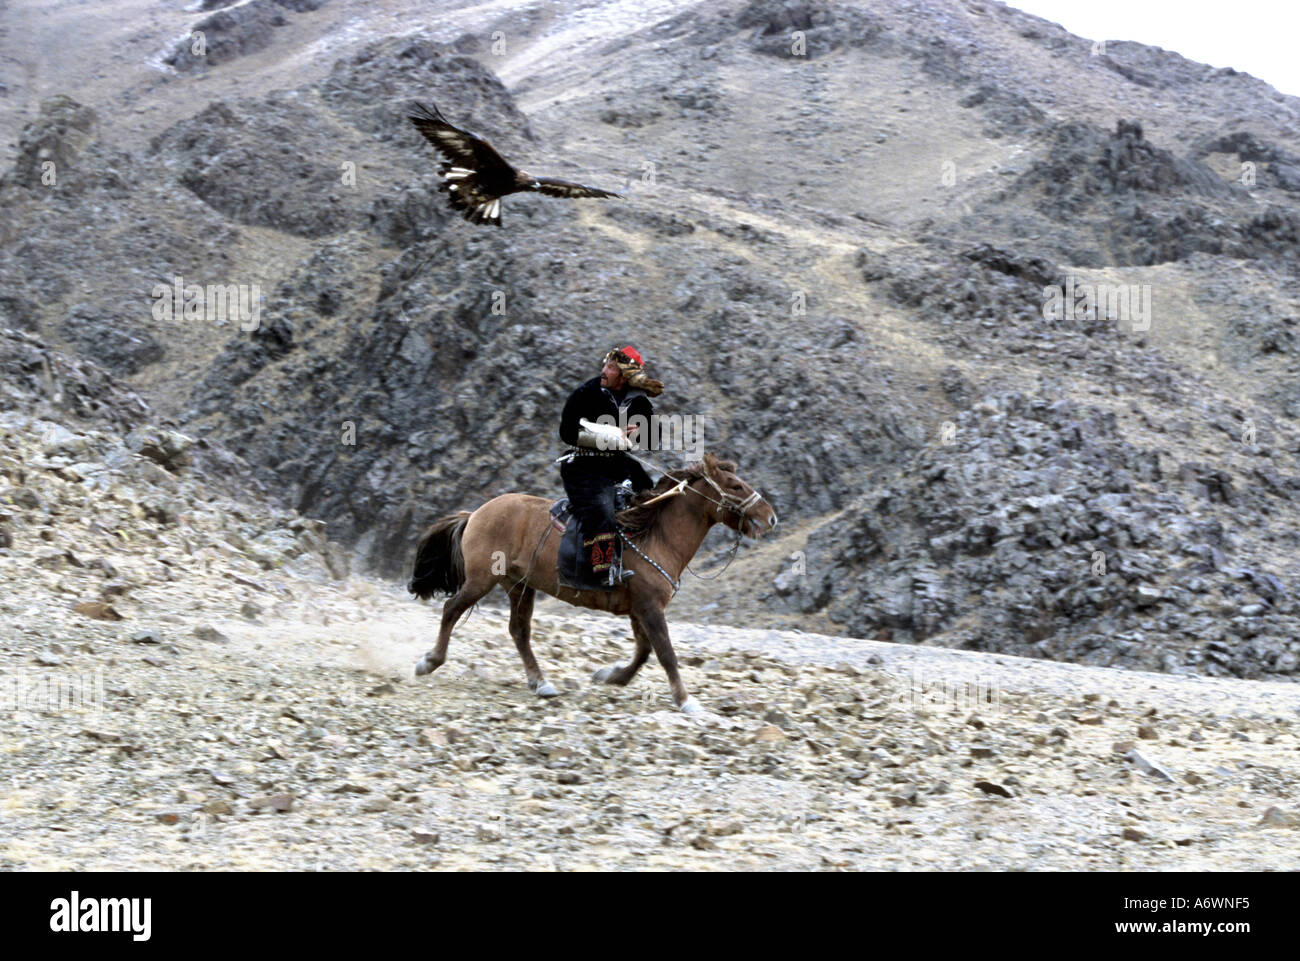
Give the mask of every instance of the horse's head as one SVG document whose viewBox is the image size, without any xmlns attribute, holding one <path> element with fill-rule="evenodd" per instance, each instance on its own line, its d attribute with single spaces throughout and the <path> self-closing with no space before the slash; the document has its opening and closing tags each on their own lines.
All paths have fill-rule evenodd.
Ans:
<svg viewBox="0 0 1300 961">
<path fill-rule="evenodd" d="M 701 493 L 716 501 L 715 515 L 727 527 L 752 538 L 758 538 L 775 528 L 777 523 L 776 511 L 759 495 L 761 494 L 736 474 L 737 466 L 734 462 L 720 460 L 707 451 L 703 457 L 704 472 L 702 476 L 705 486 Z"/>
</svg>

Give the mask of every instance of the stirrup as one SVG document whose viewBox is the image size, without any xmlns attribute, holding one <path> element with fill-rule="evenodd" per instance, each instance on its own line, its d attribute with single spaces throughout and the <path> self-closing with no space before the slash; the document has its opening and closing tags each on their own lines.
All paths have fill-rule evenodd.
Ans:
<svg viewBox="0 0 1300 961">
<path fill-rule="evenodd" d="M 623 564 L 623 538 L 622 529 L 616 526 L 615 541 L 615 556 L 611 568 L 611 577 L 610 582 L 611 586 L 617 587 L 627 580 L 634 576 L 635 572 L 625 568 Z"/>
</svg>

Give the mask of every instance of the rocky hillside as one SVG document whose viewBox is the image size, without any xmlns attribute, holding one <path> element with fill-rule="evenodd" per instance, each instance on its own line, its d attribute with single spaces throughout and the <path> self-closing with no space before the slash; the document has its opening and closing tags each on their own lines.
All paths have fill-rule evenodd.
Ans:
<svg viewBox="0 0 1300 961">
<path fill-rule="evenodd" d="M 735 458 L 781 514 L 785 536 L 744 550 L 724 578 L 684 589 L 679 606 L 699 617 L 1168 671 L 1294 676 L 1299 665 L 1300 493 L 1300 102 L 1250 77 L 1132 43 L 1093 43 L 998 3 L 950 0 L 861 4 L 769 0 L 533 3 L 477 8 L 400 2 L 254 0 L 229 6 L 115 0 L 89 15 L 71 5 L 13 15 L 0 39 L 4 74 L 0 321 L 126 385 L 194 448 L 227 451 L 282 509 L 321 519 L 367 570 L 400 577 L 423 521 L 511 489 L 558 493 L 556 424 L 563 399 L 610 345 L 636 342 L 667 387 L 660 410 L 706 417 L 708 447 Z M 412 99 L 431 100 L 529 169 L 623 190 L 620 202 L 507 198 L 500 232 L 455 219 L 436 193 L 431 153 L 403 116 Z M 259 308 L 255 325 L 206 309 L 159 320 L 156 289 L 241 284 Z M 54 57 L 62 20 L 76 16 L 95 38 L 79 58 Z M 252 534 L 304 549 L 285 514 Z M 1053 312 L 1052 291 L 1100 292 Z M 728 546 L 720 533 L 705 543 L 705 571 Z M 107 435 L 85 442 L 102 458 L 120 442 Z"/>
<path fill-rule="evenodd" d="M 37 665 L 62 666 L 72 653 L 68 637 L 81 637 L 76 658 L 96 654 L 96 644 L 131 639 L 161 665 L 185 646 L 224 639 L 211 620 L 238 616 L 252 620 L 294 594 L 284 583 L 283 572 L 319 586 L 348 575 L 348 554 L 336 543 L 327 541 L 325 523 L 270 506 L 270 493 L 249 478 L 248 464 L 213 441 L 192 438 L 159 422 L 142 399 L 93 362 L 62 354 L 23 332 L 0 328 L 0 367 L 6 388 L 0 406 L 0 577 L 9 587 L 0 606 L 0 621 L 11 653 L 25 656 L 32 644 Z M 182 600 L 195 622 L 180 630 L 173 610 Z"/>
</svg>

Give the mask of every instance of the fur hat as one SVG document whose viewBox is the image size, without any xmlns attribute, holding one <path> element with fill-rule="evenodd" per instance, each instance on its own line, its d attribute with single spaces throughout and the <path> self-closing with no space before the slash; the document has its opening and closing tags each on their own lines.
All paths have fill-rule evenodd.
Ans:
<svg viewBox="0 0 1300 961">
<path fill-rule="evenodd" d="M 647 377 L 644 373 L 642 355 L 633 347 L 629 345 L 622 348 L 609 351 L 603 359 L 603 363 L 614 362 L 622 373 L 629 386 L 642 390 L 649 396 L 654 397 L 662 393 L 664 386 L 662 382 Z"/>
</svg>

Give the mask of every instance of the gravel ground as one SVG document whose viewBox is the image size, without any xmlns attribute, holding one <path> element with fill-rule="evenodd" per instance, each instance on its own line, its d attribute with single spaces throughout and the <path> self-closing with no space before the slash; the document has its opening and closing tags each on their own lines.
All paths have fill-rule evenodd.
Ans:
<svg viewBox="0 0 1300 961">
<path fill-rule="evenodd" d="M 670 624 L 688 685 L 707 710 L 694 718 L 672 711 L 662 671 L 652 662 L 626 690 L 593 685 L 589 675 L 632 650 L 626 623 L 551 603 L 539 604 L 533 647 L 562 696 L 544 701 L 528 694 L 501 608 L 480 606 L 457 629 L 446 666 L 430 678 L 414 678 L 412 665 L 433 640 L 437 612 L 361 576 L 336 582 L 286 566 L 256 582 L 274 601 L 242 617 L 227 578 L 151 584 L 138 592 L 140 616 L 159 643 L 132 641 L 143 625 L 92 622 L 11 602 L 0 620 L 9 641 L 4 675 L 10 720 L 0 735 L 0 776 L 10 787 L 0 805 L 0 868 L 60 870 L 760 869 L 1049 870 L 1285 870 L 1300 856 L 1300 814 L 1294 804 L 1300 761 L 1300 689 L 1293 684 L 1163 676 L 809 634 Z M 48 678 L 89 687 L 84 709 L 42 704 L 32 685 Z"/>
</svg>

